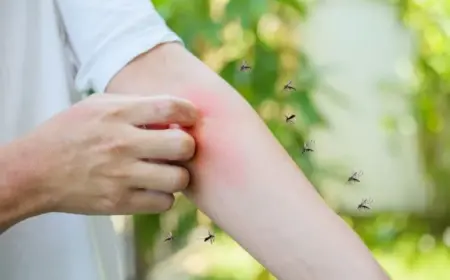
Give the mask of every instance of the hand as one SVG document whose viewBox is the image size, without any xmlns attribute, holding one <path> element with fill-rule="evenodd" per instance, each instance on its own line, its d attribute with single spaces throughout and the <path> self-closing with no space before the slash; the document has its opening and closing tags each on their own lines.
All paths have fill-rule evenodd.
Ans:
<svg viewBox="0 0 450 280">
<path fill-rule="evenodd" d="M 189 174 L 186 169 L 173 163 L 190 160 L 195 151 L 195 141 L 190 135 L 181 129 L 167 128 L 171 124 L 176 124 L 182 127 L 190 127 L 194 125 L 197 117 L 196 110 L 192 104 L 182 99 L 165 96 L 150 97 L 108 94 L 95 94 L 49 120 L 27 137 L 27 141 L 33 146 L 33 159 L 42 176 L 39 185 L 39 192 L 48 195 L 51 202 L 46 207 L 45 212 L 63 212 L 87 214 L 125 214 L 161 212 L 169 209 L 174 201 L 173 193 L 183 190 L 189 184 Z M 142 129 L 138 127 L 145 127 L 167 127 L 165 129 Z"/>
</svg>

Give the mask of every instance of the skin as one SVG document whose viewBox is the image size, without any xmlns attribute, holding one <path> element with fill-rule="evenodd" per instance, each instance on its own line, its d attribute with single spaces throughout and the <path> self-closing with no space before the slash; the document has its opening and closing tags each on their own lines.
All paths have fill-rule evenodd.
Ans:
<svg viewBox="0 0 450 280">
<path fill-rule="evenodd" d="M 14 224 L 29 217 L 49 212 L 62 212 L 93 215 L 128 214 L 135 213 L 156 213 L 168 210 L 174 202 L 173 193 L 184 190 L 190 180 L 189 172 L 177 163 L 191 159 L 195 151 L 195 141 L 191 135 L 181 129 L 160 129 L 172 124 L 187 128 L 192 127 L 197 119 L 197 111 L 192 103 L 183 99 L 166 96 L 109 95 L 99 94 L 86 99 L 64 112 L 58 114 L 29 134 L 6 145 L 0 147 L 0 168 L 1 172 L 0 191 L 0 231 L 4 231 Z M 148 129 L 139 129 L 145 124 Z"/>
<path fill-rule="evenodd" d="M 188 99 L 199 108 L 199 120 L 191 132 L 197 142 L 197 155 L 187 166 L 191 173 L 192 181 L 185 193 L 199 208 L 252 255 L 271 271 L 279 279 L 287 280 L 310 279 L 320 280 L 341 279 L 350 280 L 354 279 L 379 280 L 389 279 L 359 238 L 325 203 L 249 104 L 229 85 L 181 46 L 173 42 L 160 46 L 138 57 L 115 76 L 108 86 L 107 91 L 128 94 L 134 93 L 154 95 L 157 91 Z"/>
<path fill-rule="evenodd" d="M 195 148 L 193 138 L 198 142 L 197 157 L 186 165 L 193 177 L 189 188 L 185 192 L 198 206 L 276 276 L 280 279 L 353 279 L 388 279 L 359 239 L 326 205 L 251 107 L 224 81 L 179 45 L 167 43 L 139 57 L 118 73 L 108 87 L 108 91 L 123 93 L 90 97 L 67 111 L 56 116 L 30 134 L 0 148 L 0 169 L 2 173 L 0 184 L 0 224 L 2 231 L 17 222 L 31 216 L 53 211 L 90 214 L 115 214 L 160 212 L 169 209 L 173 201 L 172 193 L 185 189 L 189 178 L 176 163 L 190 159 Z M 160 93 L 190 99 L 192 103 L 177 99 L 161 97 Z M 168 124 L 178 124 L 185 129 L 166 129 Z M 196 114 L 193 104 L 199 108 L 200 116 Z M 147 124 L 147 130 L 136 128 Z"/>
<path fill-rule="evenodd" d="M 0 183 L 0 233 L 16 223 L 29 217 L 42 213 L 42 206 L 47 204 L 47 200 L 46 195 L 42 193 L 39 189 L 34 187 L 38 185 L 39 178 L 40 176 L 32 164 L 27 161 L 22 161 L 18 158 L 32 158 L 31 147 L 30 143 L 20 139 L 6 146 L 0 146 L 0 164 L 2 179 Z"/>
<path fill-rule="evenodd" d="M 196 157 L 190 163 L 191 169 L 198 170 L 206 170 L 221 174 L 221 179 L 227 182 L 227 187 L 233 187 L 245 184 L 246 177 L 245 168 L 251 161 L 242 158 L 243 147 L 239 146 L 233 146 L 232 140 L 237 127 L 244 126 L 248 119 L 239 119 L 244 112 L 249 109 L 246 105 L 244 108 L 232 107 L 236 104 L 231 103 L 231 99 L 224 95 L 219 94 L 201 89 L 192 88 L 180 94 L 185 98 L 192 101 L 198 107 L 199 119 L 196 125 L 191 129 L 187 130 L 197 141 Z M 229 108 L 235 108 L 232 115 Z M 220 154 L 220 160 L 216 157 Z M 201 176 L 194 180 L 200 180 Z"/>
</svg>

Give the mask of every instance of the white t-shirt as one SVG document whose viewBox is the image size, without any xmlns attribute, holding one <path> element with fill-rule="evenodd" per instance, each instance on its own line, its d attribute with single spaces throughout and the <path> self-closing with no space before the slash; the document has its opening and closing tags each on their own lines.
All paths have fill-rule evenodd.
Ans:
<svg viewBox="0 0 450 280">
<path fill-rule="evenodd" d="M 116 73 L 135 57 L 162 42 L 179 41 L 178 37 L 169 29 L 148 0 L 1 0 L 0 8 L 0 144 L 8 142 L 28 132 L 44 121 L 81 99 L 80 91 L 91 89 L 101 92 Z M 15 226 L 0 236 L 0 280 L 124 280 L 117 249 L 117 238 L 108 217 L 93 217 L 54 213 L 29 219 Z"/>
</svg>

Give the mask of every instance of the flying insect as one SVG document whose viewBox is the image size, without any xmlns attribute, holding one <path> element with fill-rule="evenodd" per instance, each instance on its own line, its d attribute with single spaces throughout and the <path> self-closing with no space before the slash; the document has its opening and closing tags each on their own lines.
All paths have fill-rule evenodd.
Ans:
<svg viewBox="0 0 450 280">
<path fill-rule="evenodd" d="M 213 234 L 209 231 L 208 232 L 208 236 L 203 239 L 205 241 L 203 242 L 207 242 L 209 241 L 212 245 L 215 239 L 215 235 Z"/>
<path fill-rule="evenodd" d="M 314 152 L 314 149 L 311 147 L 313 146 L 315 142 L 314 140 L 310 140 L 310 141 L 304 143 L 302 151 L 302 154 L 309 152 Z"/>
<path fill-rule="evenodd" d="M 290 114 L 292 115 L 285 115 L 285 122 L 287 123 L 291 123 L 295 120 L 296 116 L 295 114 Z"/>
<path fill-rule="evenodd" d="M 284 85 L 283 90 L 292 91 L 296 91 L 296 88 L 292 86 L 292 82 L 290 79 L 287 84 Z"/>
<path fill-rule="evenodd" d="M 347 183 L 355 183 L 355 182 L 359 183 L 360 181 L 361 176 L 363 175 L 363 171 L 361 170 L 359 171 L 351 173 L 353 174 L 347 179 Z"/>
<path fill-rule="evenodd" d="M 241 65 L 240 68 L 240 70 L 241 72 L 245 72 L 252 69 L 250 66 L 248 66 L 246 61 L 244 60 Z"/>
<path fill-rule="evenodd" d="M 357 210 L 369 210 L 371 209 L 369 205 L 370 204 L 372 203 L 372 200 L 367 199 L 363 199 L 361 203 L 357 206 Z"/>
</svg>

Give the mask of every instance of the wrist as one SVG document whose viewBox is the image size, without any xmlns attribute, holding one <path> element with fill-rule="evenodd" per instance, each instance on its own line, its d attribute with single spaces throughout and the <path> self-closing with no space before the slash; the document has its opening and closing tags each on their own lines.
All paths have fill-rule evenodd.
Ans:
<svg viewBox="0 0 450 280">
<path fill-rule="evenodd" d="M 51 196 L 43 190 L 44 173 L 43 162 L 38 161 L 32 141 L 22 138 L 0 147 L 0 172 L 1 176 L 0 185 L 0 224 L 5 225 L 11 225 L 30 217 L 44 213 L 49 211 L 51 203 Z"/>
</svg>

